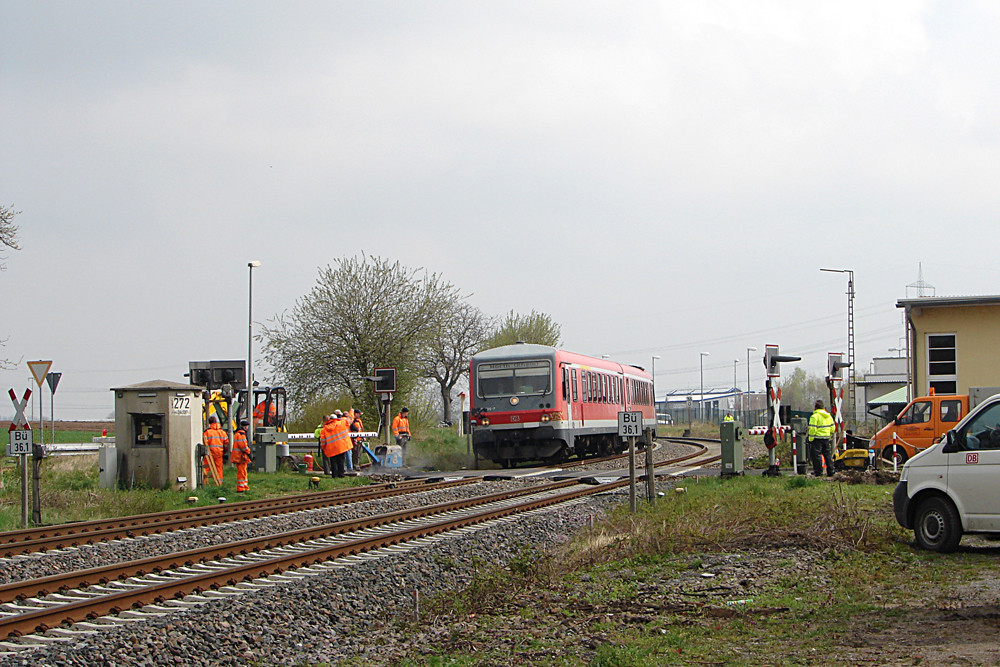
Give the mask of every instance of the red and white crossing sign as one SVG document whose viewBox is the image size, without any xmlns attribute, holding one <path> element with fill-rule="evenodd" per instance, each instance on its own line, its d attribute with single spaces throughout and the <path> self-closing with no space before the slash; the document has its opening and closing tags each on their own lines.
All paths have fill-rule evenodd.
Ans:
<svg viewBox="0 0 1000 667">
<path fill-rule="evenodd" d="M 39 388 L 41 388 L 43 382 L 52 364 L 52 360 L 44 361 L 39 360 L 39 361 L 26 362 Z"/>
<path fill-rule="evenodd" d="M 20 429 L 30 430 L 30 425 L 25 417 L 24 412 L 31 394 L 30 388 L 25 390 L 22 400 L 18 401 L 15 391 L 11 387 L 9 394 L 15 409 L 15 416 L 9 427 L 9 431 Z"/>
<path fill-rule="evenodd" d="M 9 427 L 10 436 L 7 451 L 7 455 L 26 455 L 32 453 L 33 435 L 28 422 L 25 417 L 24 412 L 31 394 L 31 389 L 26 389 L 22 398 L 19 402 L 12 387 L 8 392 L 15 409 L 15 416 Z"/>
</svg>

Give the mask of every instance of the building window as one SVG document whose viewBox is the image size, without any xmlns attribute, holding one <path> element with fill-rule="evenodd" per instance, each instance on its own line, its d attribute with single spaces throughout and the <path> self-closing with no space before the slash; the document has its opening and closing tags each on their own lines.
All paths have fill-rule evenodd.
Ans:
<svg viewBox="0 0 1000 667">
<path fill-rule="evenodd" d="M 933 388 L 937 394 L 957 394 L 957 369 L 956 334 L 927 334 L 928 365 L 927 374 L 929 388 Z"/>
</svg>

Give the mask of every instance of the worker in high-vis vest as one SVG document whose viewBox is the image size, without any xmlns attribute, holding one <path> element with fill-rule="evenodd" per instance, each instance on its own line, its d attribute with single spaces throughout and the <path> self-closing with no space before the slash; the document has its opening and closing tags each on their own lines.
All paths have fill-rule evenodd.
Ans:
<svg viewBox="0 0 1000 667">
<path fill-rule="evenodd" d="M 207 485 L 213 478 L 210 465 L 214 467 L 220 484 L 223 478 L 223 467 L 224 451 L 229 443 L 227 434 L 220 426 L 218 416 L 212 415 L 209 419 L 209 427 L 203 434 L 203 443 L 208 449 L 208 456 L 204 459 L 203 484 Z"/>
<path fill-rule="evenodd" d="M 392 433 L 395 438 L 396 444 L 401 447 L 403 458 L 405 459 L 407 444 L 411 436 L 410 432 L 408 416 L 408 408 L 403 407 L 399 414 L 393 419 L 392 426 Z"/>
<path fill-rule="evenodd" d="M 823 459 L 825 459 L 828 478 L 834 475 L 834 466 L 832 452 L 832 438 L 834 434 L 835 424 L 833 417 L 826 411 L 822 400 L 817 400 L 814 405 L 814 411 L 809 419 L 808 438 L 814 476 L 823 476 Z"/>
<path fill-rule="evenodd" d="M 321 435 L 321 445 L 324 455 L 330 459 L 332 477 L 344 477 L 346 452 L 351 446 L 348 428 L 339 410 L 326 418 Z"/>
<path fill-rule="evenodd" d="M 242 420 L 238 429 L 234 432 L 233 445 L 230 459 L 236 468 L 236 481 L 237 479 L 236 491 L 240 493 L 248 491 L 249 487 L 248 480 L 248 465 L 251 461 L 251 452 L 247 438 L 246 429 L 249 425 L 248 421 Z"/>
</svg>

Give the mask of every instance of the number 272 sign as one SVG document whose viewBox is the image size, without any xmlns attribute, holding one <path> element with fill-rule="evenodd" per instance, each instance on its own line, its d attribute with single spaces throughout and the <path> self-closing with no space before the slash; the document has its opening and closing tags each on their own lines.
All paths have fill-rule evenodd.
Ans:
<svg viewBox="0 0 1000 667">
<path fill-rule="evenodd" d="M 638 411 L 623 411 L 618 413 L 618 435 L 621 437 L 638 437 L 642 435 L 643 421 L 642 413 Z"/>
</svg>

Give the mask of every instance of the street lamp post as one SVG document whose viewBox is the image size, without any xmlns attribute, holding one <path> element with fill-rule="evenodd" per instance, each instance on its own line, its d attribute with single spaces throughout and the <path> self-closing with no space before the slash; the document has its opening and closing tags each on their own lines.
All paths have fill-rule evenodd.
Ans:
<svg viewBox="0 0 1000 667">
<path fill-rule="evenodd" d="M 848 360 L 847 358 L 849 372 L 845 374 L 845 381 L 848 385 L 848 398 L 850 409 L 850 413 L 853 417 L 856 411 L 855 398 L 855 385 L 851 375 L 855 366 L 854 306 L 854 285 L 853 270 L 845 269 L 830 269 L 820 268 L 822 272 L 845 273 L 848 275 L 848 287 L 847 291 L 848 299 Z"/>
<path fill-rule="evenodd" d="M 749 411 L 750 413 L 748 402 L 751 394 L 750 361 L 750 353 L 758 351 L 756 347 L 747 347 L 747 399 L 744 403 L 744 426 L 749 429 Z"/>
<path fill-rule="evenodd" d="M 705 422 L 704 405 L 704 393 L 703 370 L 703 361 L 705 356 L 710 356 L 710 353 L 706 352 L 700 352 L 700 389 L 699 412 L 699 419 L 701 422 Z"/>
<path fill-rule="evenodd" d="M 254 441 L 254 422 L 252 414 L 253 404 L 253 368 L 252 345 L 253 332 L 252 321 L 252 269 L 261 265 L 259 260 L 248 261 L 248 342 L 247 365 L 247 375 L 246 379 L 247 389 L 246 410 L 247 420 L 249 424 L 247 433 L 248 445 L 252 445 Z"/>
<path fill-rule="evenodd" d="M 738 387 L 737 376 L 737 371 L 739 359 L 734 359 L 734 382 L 733 387 L 737 394 L 737 395 L 741 394 Z M 734 409 L 733 412 L 737 412 L 737 409 Z M 740 403 L 742 404 L 742 400 Z"/>
<path fill-rule="evenodd" d="M 652 355 L 651 360 L 651 371 L 653 399 L 654 415 L 657 425 L 658 423 L 659 415 L 658 415 L 656 403 L 655 380 L 655 361 L 662 357 L 659 355 Z"/>
</svg>

